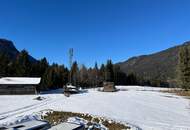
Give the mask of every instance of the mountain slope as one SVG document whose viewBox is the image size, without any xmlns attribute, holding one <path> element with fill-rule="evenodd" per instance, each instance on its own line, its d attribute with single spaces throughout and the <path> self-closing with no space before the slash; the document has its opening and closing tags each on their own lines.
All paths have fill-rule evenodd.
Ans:
<svg viewBox="0 0 190 130">
<path fill-rule="evenodd" d="M 13 42 L 5 39 L 0 39 L 0 53 L 6 53 L 8 56 L 12 58 L 16 58 L 16 57 L 19 53 L 19 52 L 14 45 Z"/>
<path fill-rule="evenodd" d="M 124 62 L 117 63 L 120 67 L 122 71 L 126 73 L 126 74 L 133 73 L 137 74 L 137 75 L 142 77 L 145 79 L 162 79 L 165 81 L 175 80 L 177 74 L 176 69 L 178 62 L 178 53 L 181 46 L 186 45 L 190 45 L 190 42 L 185 42 L 185 43 L 179 46 L 176 46 L 160 52 L 148 55 L 144 55 L 136 57 L 133 57 Z"/>
<path fill-rule="evenodd" d="M 12 59 L 16 59 L 16 58 L 19 54 L 20 52 L 17 50 L 12 41 L 5 39 L 0 39 L 0 53 L 6 54 Z M 36 62 L 37 60 L 33 58 L 33 57 L 29 55 L 29 60 L 32 62 Z"/>
</svg>

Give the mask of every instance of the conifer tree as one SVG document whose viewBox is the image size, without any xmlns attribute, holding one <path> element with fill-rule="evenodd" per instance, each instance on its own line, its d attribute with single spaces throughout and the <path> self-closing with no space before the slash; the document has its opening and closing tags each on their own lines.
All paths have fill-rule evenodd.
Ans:
<svg viewBox="0 0 190 130">
<path fill-rule="evenodd" d="M 5 55 L 7 54 L 0 54 L 0 77 L 7 76 L 8 70 L 8 65 L 9 63 L 8 56 Z"/>
<path fill-rule="evenodd" d="M 84 65 L 83 64 L 80 68 L 79 73 L 79 78 L 80 82 L 79 80 L 80 83 L 79 83 L 81 87 L 88 87 L 89 85 L 89 75 L 87 67 Z"/>
<path fill-rule="evenodd" d="M 44 74 L 49 65 L 49 63 L 48 63 L 46 58 L 44 58 L 40 60 L 39 63 L 38 68 L 39 66 L 39 73 L 40 75 Z"/>
<path fill-rule="evenodd" d="M 133 73 L 131 73 L 127 75 L 127 84 L 130 85 L 137 85 L 137 78 L 135 74 Z"/>
<path fill-rule="evenodd" d="M 115 84 L 119 84 L 119 79 L 120 67 L 118 65 L 114 65 L 113 69 L 114 73 L 114 80 Z"/>
<path fill-rule="evenodd" d="M 114 82 L 114 76 L 113 65 L 111 60 L 108 60 L 106 65 L 105 72 L 105 80 L 109 82 Z"/>
<path fill-rule="evenodd" d="M 99 75 L 98 77 L 99 71 L 99 70 L 97 62 L 96 61 L 93 69 L 93 74 L 92 72 L 93 76 L 94 80 L 93 78 L 94 84 L 93 82 L 94 86 L 98 87 L 96 86 L 98 86 L 98 82 L 99 78 L 98 79 Z"/>
<path fill-rule="evenodd" d="M 179 82 L 181 87 L 186 90 L 190 88 L 190 47 L 187 45 L 185 45 L 181 47 L 179 53 L 179 57 L 178 70 L 177 70 L 179 74 L 178 76 Z"/>
<path fill-rule="evenodd" d="M 52 86 L 53 88 L 53 79 L 52 81 L 53 77 L 52 78 L 53 74 L 51 67 L 48 67 L 42 77 L 41 85 L 40 86 L 39 90 L 47 90 L 51 88 Z"/>
<path fill-rule="evenodd" d="M 18 56 L 16 60 L 16 64 L 15 64 L 17 69 L 16 70 L 16 75 L 19 76 L 29 76 L 31 71 L 31 64 L 29 60 L 29 55 L 27 51 L 26 50 L 22 50 Z"/>
<path fill-rule="evenodd" d="M 99 71 L 99 76 L 100 82 L 103 82 L 105 79 L 105 66 L 106 65 L 102 64 Z"/>
<path fill-rule="evenodd" d="M 78 78 L 79 74 L 78 76 L 79 70 L 78 65 L 76 61 L 74 62 L 73 63 L 73 64 L 70 71 L 71 71 L 72 84 L 76 86 L 77 86 L 78 82 Z"/>
</svg>

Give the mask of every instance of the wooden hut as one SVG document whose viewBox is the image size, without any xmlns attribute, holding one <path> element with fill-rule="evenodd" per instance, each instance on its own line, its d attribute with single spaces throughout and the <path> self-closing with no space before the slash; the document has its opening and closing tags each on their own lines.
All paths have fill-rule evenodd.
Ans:
<svg viewBox="0 0 190 130">
<path fill-rule="evenodd" d="M 104 82 L 103 85 L 103 91 L 106 92 L 113 92 L 117 91 L 116 86 L 115 88 L 114 82 Z"/>
<path fill-rule="evenodd" d="M 39 84 L 41 80 L 41 78 L 37 78 L 21 77 L 3 77 L 5 78 L 0 78 L 0 93 L 1 95 L 18 94 L 35 94 L 37 93 L 37 89 L 36 89 Z"/>
</svg>

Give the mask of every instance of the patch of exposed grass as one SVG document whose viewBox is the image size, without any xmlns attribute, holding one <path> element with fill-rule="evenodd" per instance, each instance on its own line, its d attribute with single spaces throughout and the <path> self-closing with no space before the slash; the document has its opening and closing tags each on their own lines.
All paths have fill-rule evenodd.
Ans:
<svg viewBox="0 0 190 130">
<path fill-rule="evenodd" d="M 88 126 L 89 126 L 93 123 L 100 123 L 100 122 L 106 127 L 110 130 L 130 130 L 130 127 L 120 123 L 116 122 L 112 120 L 108 120 L 104 118 L 98 117 L 94 117 L 88 114 L 75 113 L 71 112 L 61 112 L 53 111 L 55 112 L 50 112 L 45 115 L 47 116 L 42 117 L 42 118 L 50 123 L 50 124 L 55 125 L 59 124 L 63 122 L 68 121 L 66 120 L 70 117 L 79 117 L 84 119 L 88 121 L 87 127 Z"/>
<path fill-rule="evenodd" d="M 106 120 L 101 123 L 108 128 L 110 130 L 121 130 L 126 129 L 124 130 L 129 129 L 131 128 L 127 126 L 126 125 L 115 122 L 114 121 L 110 123 L 108 120 Z"/>
<path fill-rule="evenodd" d="M 167 90 L 163 90 L 160 92 L 164 92 L 171 93 L 175 94 L 179 96 L 183 96 L 190 97 L 190 90 L 186 91 L 181 89 L 171 89 Z"/>
</svg>

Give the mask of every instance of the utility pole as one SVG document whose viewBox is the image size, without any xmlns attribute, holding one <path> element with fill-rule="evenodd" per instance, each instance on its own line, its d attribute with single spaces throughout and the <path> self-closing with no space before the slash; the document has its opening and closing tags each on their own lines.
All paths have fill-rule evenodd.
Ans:
<svg viewBox="0 0 190 130">
<path fill-rule="evenodd" d="M 71 72 L 73 61 L 72 62 L 73 58 L 73 48 L 70 48 L 69 51 L 69 63 L 70 67 L 69 65 L 70 69 L 69 79 L 70 85 L 72 81 L 72 72 Z"/>
</svg>

